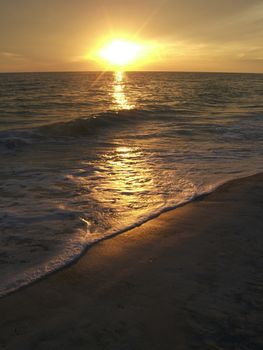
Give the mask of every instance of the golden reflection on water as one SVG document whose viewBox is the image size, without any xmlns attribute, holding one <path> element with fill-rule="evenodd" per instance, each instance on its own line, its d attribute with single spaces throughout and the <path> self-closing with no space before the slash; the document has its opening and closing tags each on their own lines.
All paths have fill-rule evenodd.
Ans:
<svg viewBox="0 0 263 350">
<path fill-rule="evenodd" d="M 139 147 L 129 147 L 120 145 L 115 148 L 115 150 L 104 155 L 100 165 L 100 169 L 107 172 L 108 175 L 101 184 L 100 191 L 96 196 L 100 201 L 116 203 L 127 209 L 127 207 L 135 209 L 141 209 L 147 206 L 148 198 L 151 192 L 153 184 L 153 175 L 151 170 L 147 163 L 144 152 Z"/>
<path fill-rule="evenodd" d="M 121 71 L 117 71 L 115 72 L 114 73 L 113 92 L 113 97 L 115 109 L 119 110 L 123 110 L 123 109 L 127 110 L 134 109 L 135 105 L 130 103 L 130 102 L 127 97 L 125 91 L 125 73 Z"/>
</svg>

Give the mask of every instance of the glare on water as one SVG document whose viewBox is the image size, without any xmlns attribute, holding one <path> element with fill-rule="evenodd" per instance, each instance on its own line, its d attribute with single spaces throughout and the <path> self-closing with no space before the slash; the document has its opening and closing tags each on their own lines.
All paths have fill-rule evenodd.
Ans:
<svg viewBox="0 0 263 350">
<path fill-rule="evenodd" d="M 121 71 L 118 71 L 114 72 L 113 92 L 113 100 L 115 109 L 120 110 L 127 109 L 125 110 L 130 110 L 135 108 L 135 105 L 130 103 L 125 93 L 125 77 L 123 72 Z"/>
</svg>

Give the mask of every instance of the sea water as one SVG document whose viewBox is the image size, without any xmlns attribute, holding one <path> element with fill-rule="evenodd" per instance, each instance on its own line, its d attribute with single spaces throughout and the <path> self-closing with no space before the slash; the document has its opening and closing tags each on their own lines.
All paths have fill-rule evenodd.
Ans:
<svg viewBox="0 0 263 350">
<path fill-rule="evenodd" d="M 75 259 L 92 243 L 140 224 L 164 211 L 187 202 L 229 180 L 263 171 L 263 75 L 251 74 L 142 72 L 116 72 L 110 73 L 84 72 L 80 73 L 54 73 L 0 74 L 0 268 L 0 296 L 5 294 L 67 264 Z"/>
</svg>

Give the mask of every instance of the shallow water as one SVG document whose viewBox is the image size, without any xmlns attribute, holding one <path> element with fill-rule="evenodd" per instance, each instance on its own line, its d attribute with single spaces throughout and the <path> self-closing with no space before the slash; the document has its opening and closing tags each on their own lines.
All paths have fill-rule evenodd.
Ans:
<svg viewBox="0 0 263 350">
<path fill-rule="evenodd" d="M 91 243 L 104 237 L 137 225 L 163 211 L 188 201 L 203 193 L 211 191 L 223 182 L 262 171 L 263 139 L 263 75 L 249 74 L 173 73 L 56 73 L 0 74 L 0 191 L 1 195 L 0 230 L 0 295 L 8 292 L 72 261 Z"/>
</svg>

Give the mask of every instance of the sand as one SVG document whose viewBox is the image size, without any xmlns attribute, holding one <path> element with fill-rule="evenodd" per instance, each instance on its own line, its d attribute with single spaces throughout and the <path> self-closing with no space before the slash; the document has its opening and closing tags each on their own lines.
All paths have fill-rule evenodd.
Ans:
<svg viewBox="0 0 263 350">
<path fill-rule="evenodd" d="M 86 349 L 137 350 L 144 349 L 218 349 L 263 349 L 263 218 L 262 214 L 263 202 L 263 175 L 257 175 L 228 183 L 204 198 L 167 213 L 135 229 L 93 246 L 76 264 L 0 300 L 0 349 L 45 349 L 49 350 Z"/>
</svg>

